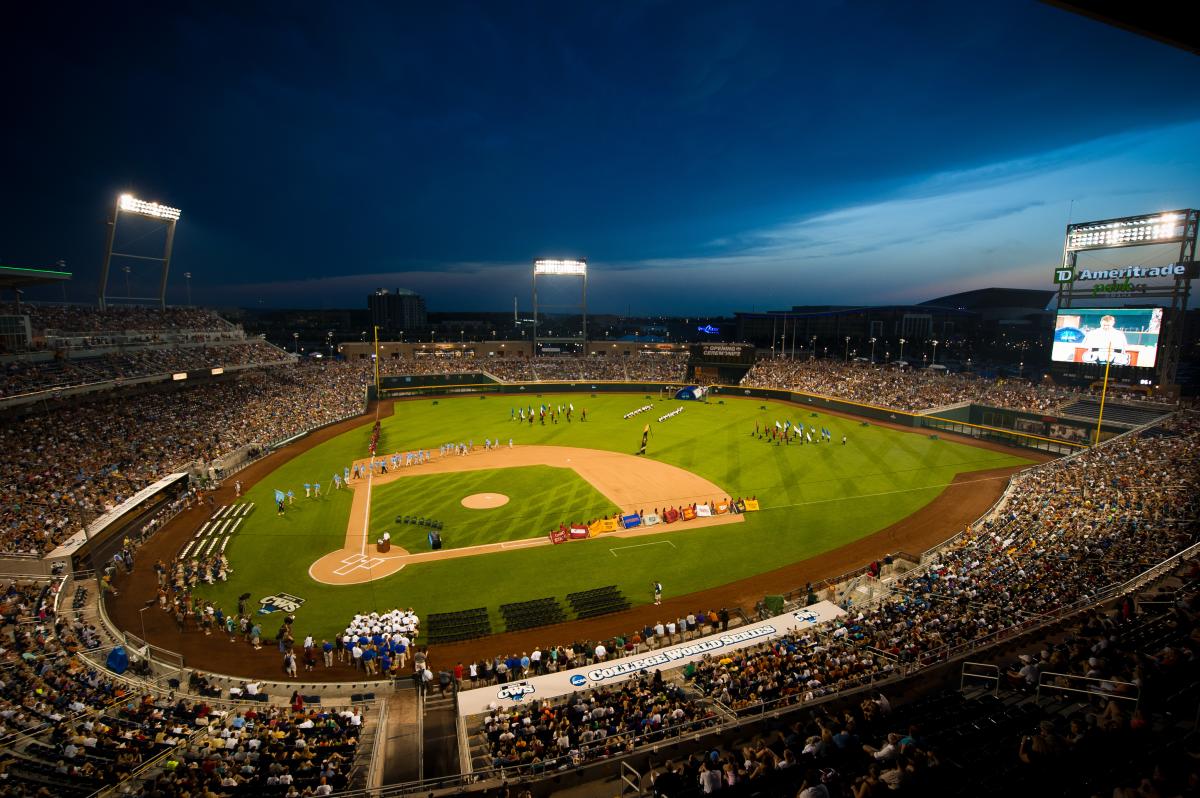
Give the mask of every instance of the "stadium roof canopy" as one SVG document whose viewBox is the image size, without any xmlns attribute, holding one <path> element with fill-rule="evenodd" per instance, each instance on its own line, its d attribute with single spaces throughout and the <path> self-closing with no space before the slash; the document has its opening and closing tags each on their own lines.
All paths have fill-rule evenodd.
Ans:
<svg viewBox="0 0 1200 798">
<path fill-rule="evenodd" d="M 61 283 L 72 279 L 72 273 L 58 270 L 39 268 L 8 266 L 0 265 L 0 290 L 7 289 L 17 290 L 33 286 Z"/>
<path fill-rule="evenodd" d="M 1056 294 L 1053 290 L 1005 288 L 995 287 L 968 291 L 932 299 L 922 303 L 922 306 L 948 307 L 971 310 L 980 310 L 1006 308 L 1025 308 L 1031 310 L 1045 310 Z"/>
</svg>

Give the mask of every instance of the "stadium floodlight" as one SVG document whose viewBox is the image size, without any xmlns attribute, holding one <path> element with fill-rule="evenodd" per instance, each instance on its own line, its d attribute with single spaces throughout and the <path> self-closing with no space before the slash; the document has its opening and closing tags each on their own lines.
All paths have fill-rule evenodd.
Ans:
<svg viewBox="0 0 1200 798">
<path fill-rule="evenodd" d="M 587 271 L 587 262 L 583 260 L 535 259 L 535 275 L 585 275 Z"/>
<path fill-rule="evenodd" d="M 1187 234 L 1186 227 L 1187 211 L 1174 211 L 1163 213 L 1076 224 L 1068 227 L 1066 251 L 1075 251 L 1178 242 L 1183 241 Z"/>
<path fill-rule="evenodd" d="M 139 199 L 132 194 L 126 193 L 118 196 L 111 215 L 107 222 L 107 231 L 105 251 L 100 280 L 98 300 L 100 309 L 105 310 L 108 305 L 108 282 L 113 258 L 158 262 L 161 266 L 158 295 L 156 299 L 160 308 L 166 309 L 166 292 L 176 225 L 181 215 L 180 209 Z M 122 252 L 115 249 L 117 227 L 123 214 L 162 221 L 165 229 L 165 238 L 161 255 L 150 255 L 143 247 L 141 252 Z M 151 297 L 130 297 L 129 278 L 130 267 L 127 263 L 122 269 L 126 275 L 126 296 L 121 298 L 127 301 L 145 301 Z M 146 235 L 136 235 L 127 243 L 135 243 L 144 239 Z M 190 274 L 188 287 L 190 295 Z"/>
<path fill-rule="evenodd" d="M 156 202 L 148 202 L 138 199 L 130 194 L 124 194 L 119 197 L 119 206 L 121 211 L 138 215 L 172 221 L 177 221 L 181 215 L 180 209 L 162 205 Z"/>
</svg>

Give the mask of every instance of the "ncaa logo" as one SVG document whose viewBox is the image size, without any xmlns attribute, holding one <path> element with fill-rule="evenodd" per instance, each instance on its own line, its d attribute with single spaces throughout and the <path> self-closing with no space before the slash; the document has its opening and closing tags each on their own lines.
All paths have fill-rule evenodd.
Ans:
<svg viewBox="0 0 1200 798">
<path fill-rule="evenodd" d="M 575 674 L 570 677 L 569 681 L 571 685 L 578 687 L 584 686 L 587 682 L 586 677 L 581 674 Z"/>
<path fill-rule="evenodd" d="M 498 691 L 497 696 L 501 699 L 510 699 L 516 702 L 522 701 L 524 697 L 535 692 L 535 687 L 527 682 L 519 682 L 505 687 Z"/>
</svg>

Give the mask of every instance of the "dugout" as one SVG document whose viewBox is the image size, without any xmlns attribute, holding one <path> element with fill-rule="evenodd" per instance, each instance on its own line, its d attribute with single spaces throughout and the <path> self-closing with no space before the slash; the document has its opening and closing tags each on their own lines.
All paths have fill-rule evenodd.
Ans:
<svg viewBox="0 0 1200 798">
<path fill-rule="evenodd" d="M 90 523 L 80 532 L 61 544 L 44 559 L 54 563 L 63 563 L 73 572 L 96 570 L 99 574 L 121 548 L 126 537 L 138 539 L 162 525 L 152 523 L 161 512 L 169 510 L 188 491 L 190 480 L 188 474 L 182 472 L 169 475 L 146 487 Z"/>
</svg>

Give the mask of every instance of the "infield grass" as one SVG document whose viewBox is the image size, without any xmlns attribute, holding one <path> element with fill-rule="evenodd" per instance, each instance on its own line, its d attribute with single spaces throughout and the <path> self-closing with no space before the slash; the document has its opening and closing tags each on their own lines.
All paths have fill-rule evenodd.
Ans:
<svg viewBox="0 0 1200 798">
<path fill-rule="evenodd" d="M 543 425 L 509 421 L 518 397 L 499 397 L 400 401 L 382 424 L 380 451 L 391 452 L 493 438 L 503 443 L 565 445 L 634 453 L 647 422 L 653 430 L 647 456 L 687 469 L 723 487 L 727 496 L 757 496 L 764 511 L 746 515 L 746 523 L 691 529 L 685 524 L 664 527 L 662 534 L 623 540 L 605 538 L 410 565 L 391 577 L 362 585 L 335 587 L 312 581 L 307 568 L 320 556 L 343 545 L 350 506 L 350 490 L 328 492 L 321 500 L 298 499 L 282 519 L 274 515 L 273 489 L 296 489 L 302 497 L 304 481 L 320 480 L 327 489 L 329 476 L 366 452 L 372 420 L 289 461 L 245 494 L 258 505 L 226 550 L 234 570 L 229 582 L 201 590 L 228 609 L 245 590 L 257 598 L 277 592 L 295 593 L 307 601 L 297 614 L 299 631 L 332 635 L 356 612 L 412 606 L 421 614 L 488 606 L 495 631 L 502 631 L 498 610 L 500 603 L 552 596 L 610 584 L 618 585 L 635 603 L 649 602 L 651 581 L 662 581 L 668 595 L 684 594 L 732 582 L 831 550 L 887 527 L 929 503 L 960 473 L 1028 464 L 1022 457 L 930 437 L 924 432 L 903 432 L 763 400 L 723 397 L 724 404 L 646 400 L 642 394 L 549 395 L 520 397 L 526 405 L 574 403 L 575 421 Z M 406 544 L 394 516 L 412 514 L 444 518 L 448 547 L 526 537 L 566 520 L 555 502 L 528 505 L 497 523 L 459 524 L 454 506 L 467 494 L 486 491 L 525 496 L 529 467 L 482 472 L 404 477 L 372 498 L 372 534 L 391 529 L 394 539 L 413 551 L 427 550 L 423 531 Z M 832 430 L 834 443 L 774 446 L 751 433 L 785 420 Z M 589 498 L 580 492 L 578 521 L 597 515 Z M 625 420 L 622 415 L 650 402 L 655 410 Z M 682 405 L 685 412 L 661 424 L 656 417 Z M 578 420 L 583 407 L 589 412 L 586 424 Z"/>
<path fill-rule="evenodd" d="M 391 532 L 392 543 L 415 553 L 430 550 L 425 529 L 411 524 L 396 523 L 396 517 L 405 515 L 436 519 L 443 523 L 442 535 L 444 548 L 458 548 L 500 541 L 517 540 L 545 534 L 557 518 L 561 522 L 591 519 L 610 515 L 618 509 L 588 482 L 569 469 L 546 466 L 527 466 L 446 474 L 408 476 L 373 489 L 370 521 L 371 539 L 376 539 L 386 531 Z M 460 502 L 465 497 L 480 493 L 504 494 L 509 500 L 507 504 L 493 509 L 468 509 Z"/>
</svg>

